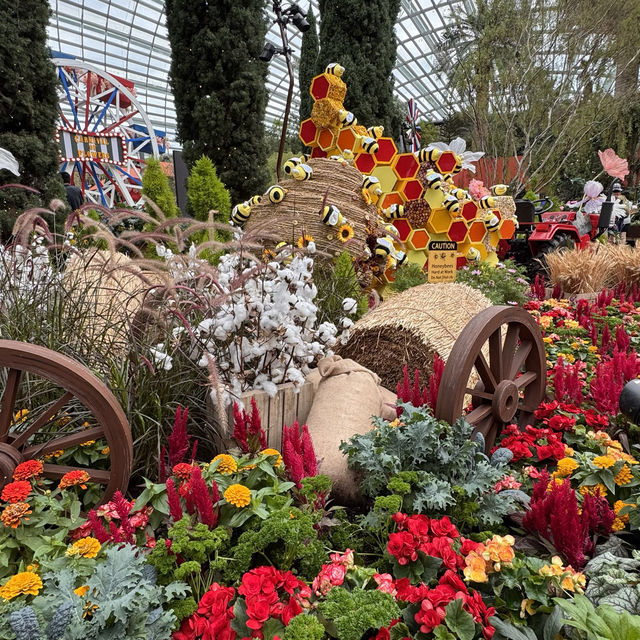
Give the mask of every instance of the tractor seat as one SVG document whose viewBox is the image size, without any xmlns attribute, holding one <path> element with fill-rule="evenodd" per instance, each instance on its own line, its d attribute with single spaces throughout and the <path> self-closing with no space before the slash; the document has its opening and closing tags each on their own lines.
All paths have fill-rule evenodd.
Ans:
<svg viewBox="0 0 640 640">
<path fill-rule="evenodd" d="M 536 211 L 534 203 L 528 200 L 519 199 L 515 201 L 516 209 L 515 214 L 520 225 L 521 224 L 534 224 L 535 220 L 535 213 Z"/>
</svg>

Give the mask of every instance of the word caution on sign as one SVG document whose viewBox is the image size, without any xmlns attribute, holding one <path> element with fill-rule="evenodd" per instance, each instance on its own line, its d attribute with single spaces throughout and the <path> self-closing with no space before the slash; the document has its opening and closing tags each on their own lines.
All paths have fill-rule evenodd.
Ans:
<svg viewBox="0 0 640 640">
<path fill-rule="evenodd" d="M 428 266 L 428 283 L 437 283 L 454 282 L 456 278 L 457 248 L 457 243 L 452 241 L 430 241 L 428 247 L 429 251 Z"/>
</svg>

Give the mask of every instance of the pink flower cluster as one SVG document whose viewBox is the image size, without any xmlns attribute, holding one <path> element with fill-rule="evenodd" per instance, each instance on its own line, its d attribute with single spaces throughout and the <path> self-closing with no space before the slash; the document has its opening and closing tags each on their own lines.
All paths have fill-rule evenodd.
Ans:
<svg viewBox="0 0 640 640">
<path fill-rule="evenodd" d="M 354 567 L 354 552 L 348 548 L 343 554 L 335 553 L 330 555 L 331 563 L 323 565 L 317 577 L 313 580 L 312 587 L 312 591 L 318 596 L 327 594 L 333 587 L 342 585 L 348 570 Z"/>
</svg>

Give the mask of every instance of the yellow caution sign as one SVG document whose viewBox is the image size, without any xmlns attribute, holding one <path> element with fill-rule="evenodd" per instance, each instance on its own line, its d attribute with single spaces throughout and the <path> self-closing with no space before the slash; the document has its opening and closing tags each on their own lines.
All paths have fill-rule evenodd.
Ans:
<svg viewBox="0 0 640 640">
<path fill-rule="evenodd" d="M 452 241 L 430 241 L 428 247 L 429 251 L 428 262 L 428 283 L 437 283 L 454 282 L 456 278 L 457 250 L 457 243 Z"/>
</svg>

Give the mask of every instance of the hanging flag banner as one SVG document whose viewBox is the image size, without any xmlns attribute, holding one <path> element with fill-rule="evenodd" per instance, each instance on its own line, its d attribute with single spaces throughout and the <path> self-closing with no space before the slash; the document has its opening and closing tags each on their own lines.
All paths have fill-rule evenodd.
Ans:
<svg viewBox="0 0 640 640">
<path fill-rule="evenodd" d="M 123 136 L 116 134 L 95 133 L 63 127 L 58 127 L 56 135 L 61 162 L 72 162 L 86 160 L 94 160 L 104 163 L 125 166 L 127 159 L 126 143 Z"/>
<path fill-rule="evenodd" d="M 420 144 L 420 133 L 418 124 L 418 120 L 420 113 L 417 104 L 413 98 L 408 101 L 408 112 L 406 118 L 408 125 L 407 134 L 411 146 L 411 150 L 414 154 L 419 150 Z"/>
</svg>

